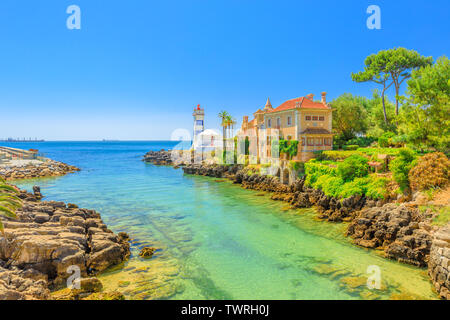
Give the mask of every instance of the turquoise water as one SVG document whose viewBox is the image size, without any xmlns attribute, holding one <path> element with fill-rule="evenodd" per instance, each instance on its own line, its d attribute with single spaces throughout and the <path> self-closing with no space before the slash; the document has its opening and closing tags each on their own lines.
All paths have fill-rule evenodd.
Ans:
<svg viewBox="0 0 450 320">
<path fill-rule="evenodd" d="M 267 194 L 244 189 L 227 181 L 204 177 L 184 175 L 182 170 L 145 164 L 140 159 L 145 152 L 173 146 L 173 142 L 47 142 L 43 143 L 16 143 L 7 145 L 20 148 L 37 148 L 51 158 L 81 167 L 82 171 L 62 177 L 18 182 L 18 186 L 30 190 L 33 185 L 39 185 L 46 200 L 57 200 L 75 203 L 83 207 L 96 209 L 114 232 L 125 231 L 132 237 L 132 256 L 129 261 L 107 272 L 100 277 L 106 288 L 122 291 L 129 299 L 385 299 L 392 297 L 416 297 L 436 299 L 425 271 L 382 258 L 379 253 L 354 246 L 344 237 L 345 225 L 316 221 L 314 209 L 290 210 L 285 203 L 272 201 Z M 378 266 L 381 273 L 381 289 L 372 291 L 366 286 L 368 266 Z M 159 249 L 152 259 L 145 260 L 138 257 L 139 249 L 146 244 Z"/>
</svg>

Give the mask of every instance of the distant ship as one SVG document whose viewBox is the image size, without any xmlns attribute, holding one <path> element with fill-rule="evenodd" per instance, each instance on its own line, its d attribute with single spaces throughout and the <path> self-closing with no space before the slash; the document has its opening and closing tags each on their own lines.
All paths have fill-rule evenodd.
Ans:
<svg viewBox="0 0 450 320">
<path fill-rule="evenodd" d="M 106 139 L 101 140 L 104 142 L 117 142 L 120 140 L 114 140 Z"/>
<path fill-rule="evenodd" d="M 1 139 L 0 142 L 45 142 L 45 140 L 41 139 L 36 139 L 38 138 L 32 139 L 33 138 L 25 139 L 27 138 L 20 139 L 8 138 L 6 139 Z"/>
</svg>

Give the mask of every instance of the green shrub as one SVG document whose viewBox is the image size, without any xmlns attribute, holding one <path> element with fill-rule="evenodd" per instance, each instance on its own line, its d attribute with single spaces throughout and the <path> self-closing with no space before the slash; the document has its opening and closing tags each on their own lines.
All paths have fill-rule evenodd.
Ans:
<svg viewBox="0 0 450 320">
<path fill-rule="evenodd" d="M 386 187 L 389 179 L 383 178 L 373 177 L 375 178 L 370 179 L 369 183 L 368 183 L 366 192 L 366 196 L 375 200 L 380 199 L 384 199 L 387 192 Z"/>
<path fill-rule="evenodd" d="M 358 177 L 364 177 L 368 175 L 369 166 L 368 165 L 368 159 L 358 154 L 354 154 L 346 159 L 338 165 L 338 173 L 341 178 L 345 181 L 351 181 Z"/>
<path fill-rule="evenodd" d="M 357 145 L 360 147 L 366 147 L 368 146 L 376 140 L 377 139 L 375 139 L 371 137 L 358 137 L 350 140 L 345 144 L 350 145 Z"/>
<path fill-rule="evenodd" d="M 407 142 L 407 140 L 408 136 L 404 134 L 405 135 L 398 135 L 394 137 L 392 137 L 391 142 L 395 147 L 399 147 L 404 146 Z"/>
<path fill-rule="evenodd" d="M 247 166 L 249 165 L 249 155 L 245 155 L 244 165 Z"/>
<path fill-rule="evenodd" d="M 248 137 L 245 137 L 244 146 L 244 151 L 245 155 L 249 155 L 249 150 L 250 142 Z"/>
<path fill-rule="evenodd" d="M 378 143 L 379 147 L 385 148 L 386 147 L 390 146 L 392 143 L 391 139 L 396 136 L 395 133 L 391 132 L 384 132 L 378 139 Z"/>
<path fill-rule="evenodd" d="M 303 171 L 304 173 L 304 162 L 298 161 L 290 161 L 289 163 L 289 167 L 294 170 L 297 171 Z"/>
<path fill-rule="evenodd" d="M 399 153 L 394 160 L 390 163 L 389 167 L 390 171 L 392 171 L 394 179 L 399 185 L 402 191 L 403 191 L 409 188 L 409 180 L 408 176 L 409 172 L 415 165 L 416 155 L 413 150 L 405 148 L 401 148 Z"/>
<path fill-rule="evenodd" d="M 388 138 L 383 136 L 382 136 L 378 138 L 378 145 L 383 148 L 388 146 L 389 145 Z"/>
<path fill-rule="evenodd" d="M 305 181 L 305 185 L 308 186 L 313 186 L 313 185 L 317 180 L 320 176 L 325 175 L 337 176 L 337 169 L 326 164 L 316 162 L 315 160 L 311 160 L 304 164 L 305 168 L 305 173 L 307 177 Z"/>
<path fill-rule="evenodd" d="M 399 148 L 360 148 L 356 150 L 362 154 L 369 156 L 376 156 L 379 154 L 386 154 L 391 156 L 395 156 L 398 155 L 401 149 Z"/>
<path fill-rule="evenodd" d="M 325 195 L 337 198 L 347 198 L 355 195 L 366 196 L 375 200 L 384 199 L 387 192 L 386 187 L 388 180 L 385 178 L 380 178 L 373 176 L 368 177 L 356 178 L 352 181 L 346 182 L 340 177 L 326 174 L 318 177 L 311 187 L 318 189 L 323 191 Z"/>
<path fill-rule="evenodd" d="M 359 145 L 346 145 L 342 148 L 344 148 L 344 150 L 357 150 L 359 147 Z"/>
<path fill-rule="evenodd" d="M 286 154 L 288 157 L 289 158 L 295 157 L 297 155 L 298 151 L 298 143 L 300 143 L 296 140 L 288 140 L 280 139 L 279 142 L 279 154 Z"/>
<path fill-rule="evenodd" d="M 332 150 L 334 151 L 323 151 L 323 155 L 328 159 L 337 161 L 338 160 L 343 160 L 355 154 L 363 154 L 357 150 L 358 151 L 350 151 L 352 150 L 344 151 L 338 151 Z"/>
<path fill-rule="evenodd" d="M 384 199 L 387 192 L 386 187 L 389 179 L 377 177 L 376 175 L 368 175 L 368 160 L 360 155 L 354 154 L 342 162 L 338 163 L 330 161 L 324 161 L 320 162 L 315 159 L 311 160 L 305 164 L 305 170 L 306 176 L 305 185 L 323 191 L 325 195 L 337 198 L 347 198 L 356 195 L 366 196 L 375 200 Z"/>
<path fill-rule="evenodd" d="M 369 178 L 365 177 L 366 178 L 357 178 L 352 181 L 348 182 L 343 185 L 340 193 L 340 197 L 345 198 L 347 198 L 355 195 L 359 195 L 361 196 L 365 194 L 367 190 L 367 185 L 369 182 Z"/>
<path fill-rule="evenodd" d="M 325 195 L 335 197 L 339 197 L 341 191 L 344 184 L 343 180 L 339 177 L 337 177 L 329 175 L 321 175 L 314 184 L 313 186 L 315 189 L 319 189 L 323 191 Z"/>
<path fill-rule="evenodd" d="M 327 157 L 322 150 L 318 151 L 314 151 L 314 158 L 318 161 L 322 161 L 327 159 Z"/>
</svg>

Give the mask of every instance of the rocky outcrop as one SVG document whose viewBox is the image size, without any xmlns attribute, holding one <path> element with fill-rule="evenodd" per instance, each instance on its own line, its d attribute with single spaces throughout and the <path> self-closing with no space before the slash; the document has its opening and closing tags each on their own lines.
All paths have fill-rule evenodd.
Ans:
<svg viewBox="0 0 450 320">
<path fill-rule="evenodd" d="M 47 287 L 47 282 L 42 279 L 33 279 L 33 276 L 30 271 L 24 271 L 17 268 L 13 268 L 7 269 L 0 266 L 0 300 L 44 300 L 49 299 L 50 293 L 49 289 Z"/>
<path fill-rule="evenodd" d="M 78 285 L 79 285 L 78 289 L 76 288 L 65 288 L 51 293 L 50 299 L 53 300 L 124 300 L 125 298 L 123 294 L 119 292 L 115 291 L 111 291 L 103 292 L 103 284 L 95 277 L 90 278 L 84 278 L 79 281 Z"/>
<path fill-rule="evenodd" d="M 429 260 L 428 267 L 428 271 L 436 290 L 442 299 L 450 300 L 450 223 L 446 226 L 441 228 L 434 233 L 433 236 Z"/>
<path fill-rule="evenodd" d="M 67 205 L 63 202 L 49 201 L 40 202 L 37 197 L 24 191 L 20 195 L 24 203 L 23 207 L 16 212 L 17 218 L 11 219 L 1 218 L 4 226 L 5 235 L 0 238 L 0 259 L 4 269 L 13 270 L 19 270 L 19 274 L 35 280 L 42 280 L 51 288 L 55 288 L 64 284 L 67 278 L 72 275 L 74 268 L 80 270 L 81 277 L 86 277 L 94 275 L 106 269 L 127 259 L 130 253 L 128 239 L 125 234 L 115 235 L 101 220 L 100 214 L 93 210 L 79 208 L 75 205 Z M 0 299 L 5 298 L 0 295 Z"/>
<path fill-rule="evenodd" d="M 0 176 L 7 180 L 27 179 L 32 178 L 38 178 L 56 176 L 60 176 L 64 175 L 68 173 L 72 173 L 80 170 L 79 168 L 60 162 L 52 160 L 48 160 L 46 161 L 35 161 L 25 165 L 4 165 L 0 167 Z"/>
<path fill-rule="evenodd" d="M 213 164 L 209 165 L 195 164 L 187 164 L 183 169 L 184 173 L 220 178 L 224 177 L 225 178 L 229 178 L 234 180 L 238 183 L 242 183 L 239 179 L 238 171 L 244 167 L 241 165 L 219 165 Z"/>
<path fill-rule="evenodd" d="M 163 149 L 159 151 L 151 151 L 147 152 L 144 156 L 143 161 L 146 162 L 152 163 L 156 165 L 171 165 L 173 164 L 170 150 L 165 150 Z"/>
<path fill-rule="evenodd" d="M 357 245 L 368 248 L 375 248 L 384 249 L 386 257 L 402 262 L 422 267 L 426 266 L 427 264 L 431 246 L 431 227 L 429 224 L 431 216 L 427 216 L 419 211 L 417 207 L 405 204 L 397 205 L 399 204 L 390 203 L 381 207 L 367 208 L 359 212 L 348 227 L 347 235 L 352 237 Z"/>
</svg>

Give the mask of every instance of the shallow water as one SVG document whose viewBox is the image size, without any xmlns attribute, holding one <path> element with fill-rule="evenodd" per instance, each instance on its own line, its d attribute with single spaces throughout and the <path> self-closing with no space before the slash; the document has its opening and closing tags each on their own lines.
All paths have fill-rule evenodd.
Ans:
<svg viewBox="0 0 450 320">
<path fill-rule="evenodd" d="M 173 147 L 173 142 L 47 142 L 43 143 L 16 143 L 7 145 L 20 148 L 37 148 L 51 158 L 81 167 L 81 172 L 62 177 L 19 182 L 18 186 L 30 190 L 33 185 L 39 185 L 46 200 L 66 201 L 99 211 L 107 224 L 115 232 L 126 231 L 132 239 L 132 256 L 129 261 L 107 272 L 100 277 L 106 288 L 122 291 L 128 298 L 141 299 L 386 299 L 393 296 L 437 299 L 424 269 L 419 269 L 384 259 L 375 251 L 370 251 L 354 246 L 344 237 L 345 225 L 316 221 L 314 209 L 290 210 L 285 203 L 272 201 L 267 194 L 244 189 L 229 182 L 206 177 L 183 175 L 182 170 L 145 164 L 140 159 L 146 151 Z M 381 273 L 381 288 L 371 290 L 366 286 L 368 266 L 377 266 Z M 145 260 L 138 257 L 139 249 L 147 244 L 159 249 L 153 258 Z"/>
</svg>

